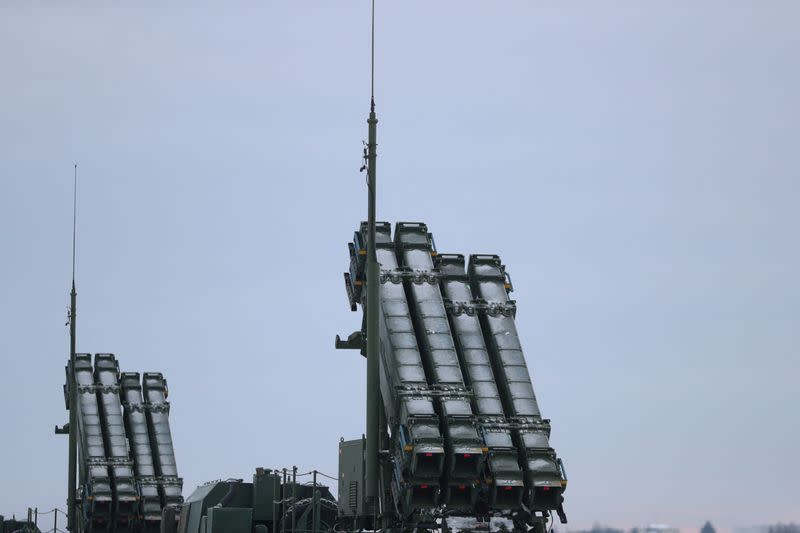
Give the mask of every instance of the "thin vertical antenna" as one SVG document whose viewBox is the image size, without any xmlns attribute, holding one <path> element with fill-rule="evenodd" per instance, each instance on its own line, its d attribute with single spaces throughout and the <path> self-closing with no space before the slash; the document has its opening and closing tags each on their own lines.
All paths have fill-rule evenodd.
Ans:
<svg viewBox="0 0 800 533">
<path fill-rule="evenodd" d="M 371 31 L 371 99 L 374 103 L 374 77 L 375 37 L 375 0 L 372 0 L 372 8 Z"/>
<path fill-rule="evenodd" d="M 76 500 L 77 464 L 77 385 L 75 377 L 76 353 L 76 321 L 77 310 L 75 280 L 76 234 L 77 181 L 77 162 L 74 166 L 73 197 L 73 228 L 72 251 L 72 285 L 70 295 L 69 328 L 70 342 L 70 358 L 68 368 L 69 412 L 68 475 L 68 492 L 67 499 L 68 503 L 67 516 L 68 520 L 67 529 L 71 532 L 76 531 Z"/>
<path fill-rule="evenodd" d="M 77 162 L 74 165 L 73 197 L 73 224 L 72 247 L 72 283 L 74 288 L 75 280 L 75 273 L 76 251 L 76 218 L 77 196 Z"/>
</svg>

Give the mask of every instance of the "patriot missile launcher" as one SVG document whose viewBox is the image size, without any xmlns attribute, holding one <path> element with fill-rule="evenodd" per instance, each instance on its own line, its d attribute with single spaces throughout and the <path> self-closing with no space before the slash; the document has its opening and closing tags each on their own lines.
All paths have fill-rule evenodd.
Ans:
<svg viewBox="0 0 800 533">
<path fill-rule="evenodd" d="M 74 531 L 160 532 L 165 507 L 179 508 L 182 503 L 182 479 L 178 477 L 168 418 L 167 384 L 161 373 L 145 373 L 142 381 L 138 373 L 121 373 L 118 362 L 113 354 L 99 353 L 95 355 L 81 353 L 74 356 L 74 368 L 78 451 L 78 482 L 72 497 L 76 503 Z M 66 405 L 70 406 L 70 365 L 67 365 L 67 382 L 64 387 Z"/>
<path fill-rule="evenodd" d="M 340 443 L 340 479 L 346 479 L 346 486 L 340 485 L 339 508 L 353 526 L 367 527 L 377 514 L 387 523 L 423 523 L 449 516 L 513 516 L 515 522 L 541 528 L 552 513 L 566 523 L 562 497 L 568 483 L 563 464 L 549 443 L 550 423 L 540 412 L 515 324 L 516 304 L 509 296 L 514 287 L 498 255 L 471 255 L 467 264 L 463 255 L 439 254 L 425 223 L 398 222 L 392 239 L 390 223 L 375 223 L 375 254 L 380 267 L 378 299 L 380 405 L 383 411 L 380 426 L 380 501 L 376 509 L 362 501 L 366 474 L 353 475 L 367 450 L 362 439 Z M 366 265 L 369 223 L 364 222 L 349 243 L 350 267 L 344 276 L 350 309 L 363 308 L 366 323 L 368 311 Z M 337 337 L 337 348 L 356 348 L 366 353 L 363 328 L 343 341 Z"/>
</svg>

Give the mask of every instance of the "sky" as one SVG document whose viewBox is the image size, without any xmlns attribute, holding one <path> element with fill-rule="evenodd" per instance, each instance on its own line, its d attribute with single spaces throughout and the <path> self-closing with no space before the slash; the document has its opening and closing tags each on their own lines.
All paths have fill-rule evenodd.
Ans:
<svg viewBox="0 0 800 533">
<path fill-rule="evenodd" d="M 800 146 L 800 4 L 790 1 L 378 2 L 375 87 L 378 116 L 378 218 L 427 222 L 440 252 L 500 254 L 514 281 L 518 328 L 543 415 L 552 420 L 552 442 L 570 474 L 565 507 L 573 530 L 599 523 L 627 527 L 661 521 L 693 531 L 709 519 L 720 528 L 800 520 L 800 437 L 798 384 L 800 380 Z M 334 337 L 360 327 L 360 313 L 350 313 L 341 275 L 348 267 L 347 243 L 366 212 L 365 176 L 359 172 L 369 99 L 369 4 L 366 0 L 205 4 L 8 2 L 0 6 L 0 278 L 3 282 L 0 327 L 2 451 L 0 455 L 0 514 L 65 506 L 67 440 L 52 429 L 66 421 L 62 389 L 69 342 L 65 318 L 70 278 L 72 169 L 79 163 L 77 229 L 78 351 L 116 353 L 124 371 L 161 371 L 169 379 L 172 431 L 185 495 L 207 480 L 250 476 L 257 466 L 313 468 L 337 475 L 337 442 L 364 432 L 365 364 L 355 352 L 334 350 Z"/>
</svg>

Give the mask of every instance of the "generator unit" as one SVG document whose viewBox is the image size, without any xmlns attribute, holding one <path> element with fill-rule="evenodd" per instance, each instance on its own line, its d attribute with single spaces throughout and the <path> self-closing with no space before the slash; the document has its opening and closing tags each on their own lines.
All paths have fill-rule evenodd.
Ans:
<svg viewBox="0 0 800 533">
<path fill-rule="evenodd" d="M 333 496 L 324 484 L 300 484 L 287 478 L 287 473 L 258 467 L 250 483 L 237 479 L 211 482 L 199 487 L 186 499 L 181 510 L 177 529 L 178 533 L 274 533 L 284 531 L 330 531 L 337 519 L 337 506 Z"/>
</svg>

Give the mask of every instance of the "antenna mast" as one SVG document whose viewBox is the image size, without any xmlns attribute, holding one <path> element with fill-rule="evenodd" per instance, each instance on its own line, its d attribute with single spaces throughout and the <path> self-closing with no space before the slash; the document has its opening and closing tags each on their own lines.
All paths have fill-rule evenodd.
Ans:
<svg viewBox="0 0 800 533">
<path fill-rule="evenodd" d="M 70 357 L 68 371 L 69 409 L 69 437 L 68 480 L 68 530 L 74 531 L 76 506 L 75 497 L 76 493 L 77 453 L 77 386 L 75 378 L 76 346 L 76 292 L 75 281 L 76 235 L 77 180 L 77 162 L 74 166 L 73 197 L 73 225 L 72 248 L 72 280 L 70 296 L 69 325 L 70 345 Z"/>
<path fill-rule="evenodd" d="M 376 501 L 379 494 L 378 486 L 378 465 L 379 443 L 381 429 L 379 412 L 381 405 L 379 386 L 379 325 L 378 321 L 379 315 L 379 266 L 377 261 L 375 240 L 376 210 L 375 204 L 376 192 L 376 126 L 378 121 L 375 114 L 374 85 L 375 0 L 372 0 L 371 51 L 371 88 L 370 111 L 368 121 L 367 167 L 368 187 L 368 231 L 367 254 L 367 319 L 366 323 L 367 359 L 366 451 L 365 455 L 366 477 L 366 488 L 365 492 L 367 507 L 377 510 Z"/>
</svg>

